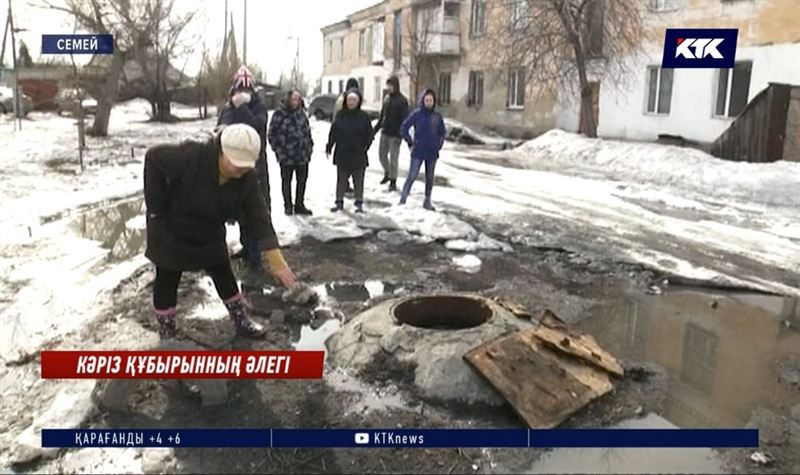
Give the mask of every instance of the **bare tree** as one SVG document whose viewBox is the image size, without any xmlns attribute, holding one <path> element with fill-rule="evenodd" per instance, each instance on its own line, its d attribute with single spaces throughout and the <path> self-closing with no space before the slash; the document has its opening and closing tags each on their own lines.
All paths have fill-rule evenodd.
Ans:
<svg viewBox="0 0 800 475">
<path fill-rule="evenodd" d="M 122 19 L 123 27 L 133 39 L 132 53 L 142 73 L 143 95 L 151 105 L 151 116 L 154 121 L 165 122 L 173 120 L 171 112 L 171 100 L 176 90 L 180 87 L 184 77 L 185 62 L 180 72 L 172 66 L 172 62 L 182 57 L 187 57 L 190 49 L 181 39 L 184 30 L 194 17 L 195 11 L 190 11 L 182 14 L 175 11 L 174 0 L 139 0 L 130 4 L 126 1 L 115 2 L 114 7 L 118 16 Z"/>
<path fill-rule="evenodd" d="M 438 7 L 439 3 L 414 5 L 411 20 L 406 22 L 407 43 L 410 52 L 402 58 L 400 69 L 410 78 L 410 94 L 412 102 L 417 98 L 421 84 L 426 77 L 437 78 L 438 64 L 431 54 L 433 50 L 432 46 L 434 35 L 438 32 L 437 25 L 437 16 L 442 14 Z"/>
<path fill-rule="evenodd" d="M 484 56 L 490 65 L 503 71 L 513 68 L 524 68 L 529 86 L 540 92 L 580 92 L 580 128 L 589 137 L 597 137 L 597 121 L 593 108 L 593 95 L 590 77 L 608 79 L 603 83 L 615 87 L 623 86 L 629 69 L 629 56 L 635 53 L 642 39 L 641 1 L 637 0 L 512 0 L 493 2 L 488 24 Z"/>
<path fill-rule="evenodd" d="M 75 19 L 79 27 L 84 30 L 99 34 L 112 34 L 114 38 L 114 52 L 109 67 L 102 73 L 102 84 L 95 92 L 98 105 L 93 124 L 88 131 L 89 135 L 98 136 L 107 136 L 111 109 L 117 98 L 120 77 L 126 60 L 129 56 L 130 45 L 129 36 L 124 34 L 119 16 L 115 14 L 113 6 L 118 3 L 121 8 L 129 4 L 129 0 L 121 0 L 117 3 L 113 0 L 63 0 L 59 3 L 53 3 L 48 0 L 43 0 L 43 4 L 39 7 L 67 13 Z"/>
</svg>

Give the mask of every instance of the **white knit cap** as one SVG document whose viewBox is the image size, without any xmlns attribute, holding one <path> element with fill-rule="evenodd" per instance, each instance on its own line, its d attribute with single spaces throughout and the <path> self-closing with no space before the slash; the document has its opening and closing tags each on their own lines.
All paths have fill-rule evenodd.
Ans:
<svg viewBox="0 0 800 475">
<path fill-rule="evenodd" d="M 221 137 L 221 144 L 223 153 L 235 166 L 243 168 L 254 168 L 261 148 L 260 137 L 253 127 L 245 124 L 234 124 L 226 127 L 222 130 Z"/>
</svg>

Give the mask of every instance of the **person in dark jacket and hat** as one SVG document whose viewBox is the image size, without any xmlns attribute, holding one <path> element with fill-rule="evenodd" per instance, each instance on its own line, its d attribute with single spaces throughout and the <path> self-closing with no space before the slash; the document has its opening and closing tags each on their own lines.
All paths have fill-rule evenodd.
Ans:
<svg viewBox="0 0 800 475">
<path fill-rule="evenodd" d="M 243 65 L 235 73 L 229 93 L 229 100 L 223 108 L 218 119 L 217 127 L 235 124 L 248 124 L 259 134 L 261 145 L 255 166 L 255 170 L 260 190 L 267 210 L 271 210 L 271 203 L 266 152 L 267 110 L 259 95 L 255 91 L 254 77 L 247 67 Z M 246 258 L 252 266 L 257 268 L 261 265 L 256 241 L 249 234 L 248 223 L 240 219 L 240 241 L 243 247 L 240 255 Z"/>
<path fill-rule="evenodd" d="M 400 147 L 402 140 L 400 130 L 401 125 L 408 115 L 409 111 L 409 105 L 407 100 L 400 91 L 398 77 L 390 76 L 386 82 L 388 93 L 383 103 L 379 120 L 374 128 L 374 134 L 382 130 L 381 138 L 379 144 L 379 158 L 384 171 L 384 178 L 380 184 L 389 183 L 389 191 L 397 191 L 396 183 L 398 172 L 398 162 Z"/>
<path fill-rule="evenodd" d="M 311 211 L 306 208 L 304 199 L 313 144 L 308 118 L 303 109 L 301 94 L 296 90 L 289 90 L 281 108 L 273 113 L 269 126 L 268 139 L 281 168 L 282 186 L 285 214 L 312 215 Z M 295 201 L 292 200 L 292 179 L 295 175 L 297 181 L 296 188 Z"/>
<path fill-rule="evenodd" d="M 355 90 L 359 91 L 361 94 L 359 81 L 354 76 L 347 79 L 344 92 L 340 94 L 335 103 L 332 116 L 331 123 L 335 121 L 338 112 L 344 108 L 346 96 L 348 91 Z M 354 189 L 350 184 L 349 178 L 346 183 L 346 188 L 345 193 L 349 196 L 354 193 Z"/>
<path fill-rule="evenodd" d="M 408 144 L 411 149 L 411 162 L 408 174 L 401 194 L 400 205 L 405 204 L 411 188 L 419 173 L 421 166 L 425 163 L 425 193 L 424 208 L 435 212 L 431 199 L 434 183 L 435 166 L 445 139 L 446 131 L 442 115 L 435 110 L 436 102 L 436 97 L 433 89 L 426 89 L 421 95 L 419 101 L 419 108 L 406 118 L 401 127 L 401 133 L 403 138 Z M 409 131 L 414 128 L 414 135 L 412 139 Z"/>
<path fill-rule="evenodd" d="M 337 212 L 343 209 L 345 193 L 348 181 L 352 177 L 355 190 L 355 202 L 356 212 L 363 213 L 364 178 L 368 163 L 367 152 L 373 140 L 373 133 L 370 119 L 366 112 L 361 110 L 362 97 L 357 89 L 352 89 L 347 92 L 344 107 L 338 114 L 330 129 L 328 142 L 326 148 L 326 156 L 330 155 L 335 146 L 334 163 L 337 167 L 337 183 L 335 207 L 330 211 Z"/>
<path fill-rule="evenodd" d="M 244 300 L 232 271 L 227 249 L 225 222 L 241 215 L 248 221 L 250 237 L 256 240 L 265 264 L 283 285 L 294 288 L 297 279 L 282 257 L 276 235 L 262 197 L 254 169 L 260 150 L 260 137 L 250 125 L 236 124 L 226 127 L 208 142 L 187 141 L 177 145 L 160 145 L 147 150 L 144 166 L 144 193 L 147 212 L 147 245 L 145 256 L 156 265 L 156 276 L 153 288 L 153 301 L 161 339 L 173 338 L 176 332 L 177 289 L 182 272 L 203 270 L 212 278 L 218 294 L 224 303 L 239 334 L 255 338 L 264 336 L 264 328 L 248 317 Z"/>
</svg>

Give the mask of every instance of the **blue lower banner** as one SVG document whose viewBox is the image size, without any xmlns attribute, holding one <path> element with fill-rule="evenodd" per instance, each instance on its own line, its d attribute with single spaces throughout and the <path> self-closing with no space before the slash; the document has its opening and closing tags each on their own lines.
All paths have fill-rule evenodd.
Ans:
<svg viewBox="0 0 800 475">
<path fill-rule="evenodd" d="M 742 447 L 751 448 L 759 446 L 759 434 L 757 429 L 498 429 L 42 429 L 42 447 L 236 447 L 277 448 L 438 448 L 469 447 L 492 448 L 613 447 L 696 447 L 719 448 Z"/>
</svg>

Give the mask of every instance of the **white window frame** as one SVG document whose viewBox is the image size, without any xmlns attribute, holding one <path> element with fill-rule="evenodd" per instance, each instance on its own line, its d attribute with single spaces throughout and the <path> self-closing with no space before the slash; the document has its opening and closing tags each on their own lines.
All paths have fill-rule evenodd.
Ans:
<svg viewBox="0 0 800 475">
<path fill-rule="evenodd" d="M 470 37 L 480 37 L 485 35 L 486 29 L 486 0 L 472 0 L 471 6 L 470 27 Z M 480 15 L 477 14 L 480 10 Z M 477 22 L 480 18 L 480 23 Z M 480 25 L 480 31 L 478 28 Z"/>
<path fill-rule="evenodd" d="M 438 93 L 440 101 L 442 106 L 447 106 L 451 104 L 452 100 L 452 73 L 448 71 L 439 73 L 438 87 L 439 89 Z M 447 94 L 445 95 L 442 87 L 443 83 L 443 79 L 445 76 L 448 78 L 447 83 Z"/>
<path fill-rule="evenodd" d="M 522 72 L 522 78 L 524 81 L 524 73 L 522 68 L 514 68 L 509 70 L 507 88 L 507 93 L 508 95 L 507 100 L 508 104 L 507 108 L 511 110 L 523 110 L 525 106 L 525 83 L 522 84 L 522 95 L 520 98 L 520 76 Z"/>
<path fill-rule="evenodd" d="M 377 104 L 381 104 L 383 99 L 382 88 L 382 78 L 379 76 L 375 76 L 373 84 L 374 86 L 374 94 L 373 96 L 374 100 Z"/>
<path fill-rule="evenodd" d="M 671 113 L 671 100 L 674 90 L 675 78 L 674 71 L 673 69 L 672 83 L 672 87 L 669 98 L 670 103 L 669 112 L 658 112 L 660 104 L 661 81 L 662 69 L 659 65 L 650 65 L 646 67 L 645 93 L 644 98 L 644 115 L 663 116 L 669 116 Z M 649 108 L 650 78 L 650 71 L 654 69 L 656 70 L 656 84 L 654 106 L 654 110 L 650 112 Z"/>
<path fill-rule="evenodd" d="M 366 29 L 361 29 L 359 32 L 359 56 L 364 56 L 366 53 Z"/>
<path fill-rule="evenodd" d="M 467 103 L 468 107 L 480 108 L 483 107 L 484 101 L 484 72 L 480 70 L 471 70 L 469 73 L 468 86 Z M 478 77 L 480 77 L 480 89 L 478 89 Z M 471 77 L 476 79 L 474 81 L 470 81 Z M 477 98 L 480 98 L 480 103 L 478 102 Z"/>
<path fill-rule="evenodd" d="M 735 67 L 733 68 L 718 69 L 716 75 L 714 75 L 714 92 L 712 104 L 712 117 L 718 119 L 732 120 L 736 118 L 736 116 L 729 116 L 730 106 L 733 90 L 733 76 Z M 719 81 L 720 75 L 724 72 L 729 76 L 726 83 L 725 100 L 724 110 L 722 115 L 717 115 L 716 106 L 719 93 Z M 749 97 L 749 88 L 752 81 L 752 76 L 753 60 L 744 60 L 742 61 L 736 61 L 734 65 L 739 64 L 750 63 L 750 67 L 751 75 L 748 84 L 748 99 Z"/>
</svg>

